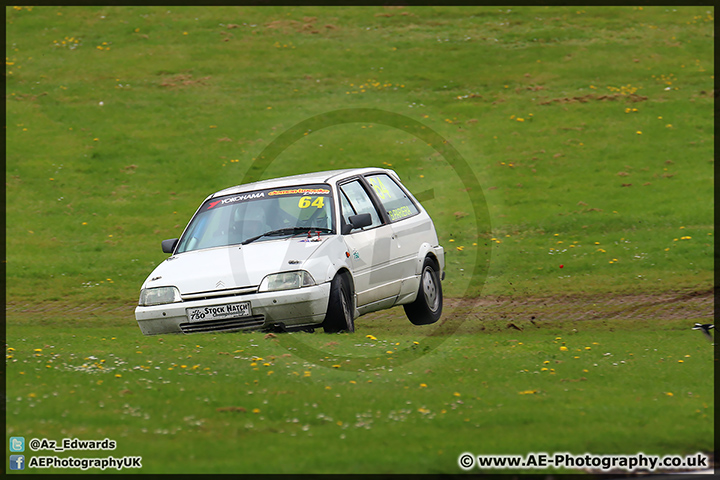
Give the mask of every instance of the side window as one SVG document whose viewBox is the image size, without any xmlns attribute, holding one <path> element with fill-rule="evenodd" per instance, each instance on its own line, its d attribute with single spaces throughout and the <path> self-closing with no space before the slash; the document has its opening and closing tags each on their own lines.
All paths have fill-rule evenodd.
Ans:
<svg viewBox="0 0 720 480">
<path fill-rule="evenodd" d="M 358 180 L 356 180 L 342 185 L 341 184 L 340 189 L 346 198 L 342 200 L 341 208 L 343 217 L 346 223 L 349 216 L 357 214 L 370 213 L 372 222 L 369 228 L 377 227 L 382 223 L 377 211 L 367 193 Z M 351 207 L 351 212 L 346 211 L 346 207 Z"/>
<path fill-rule="evenodd" d="M 341 211 L 343 220 L 345 224 L 349 224 L 349 217 L 357 214 L 348 200 L 345 194 L 341 191 L 340 195 L 341 199 Z"/>
<path fill-rule="evenodd" d="M 399 186 L 395 182 L 392 178 L 385 174 L 376 174 L 365 177 L 377 195 L 392 222 L 420 213 L 418 209 Z"/>
</svg>

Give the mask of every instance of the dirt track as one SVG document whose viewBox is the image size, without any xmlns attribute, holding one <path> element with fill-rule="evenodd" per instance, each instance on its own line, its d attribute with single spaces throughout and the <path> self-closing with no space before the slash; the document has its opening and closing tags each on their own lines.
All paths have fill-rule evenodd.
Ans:
<svg viewBox="0 0 720 480">
<path fill-rule="evenodd" d="M 696 319 L 703 318 L 712 319 L 714 315 L 714 289 L 663 293 L 655 295 L 554 296 L 545 298 L 533 297 L 483 297 L 476 299 L 454 298 L 445 298 L 445 312 L 474 316 L 479 319 L 536 322 L 547 322 L 555 320 L 638 319 Z M 61 317 L 66 316 L 78 317 L 91 316 L 134 317 L 135 303 L 99 303 L 79 305 L 63 301 L 38 303 L 10 301 L 6 306 L 6 315 L 11 318 L 42 314 Z"/>
<path fill-rule="evenodd" d="M 714 294 L 713 289 L 695 291 L 671 292 L 654 295 L 624 295 L 568 296 L 540 298 L 536 297 L 502 297 L 471 299 L 445 299 L 445 304 L 449 309 L 454 307 L 463 310 L 469 307 L 480 319 L 505 319 L 510 321 L 519 320 L 537 322 L 544 322 L 557 320 L 636 319 L 690 319 L 705 318 L 712 319 L 714 315 Z"/>
</svg>

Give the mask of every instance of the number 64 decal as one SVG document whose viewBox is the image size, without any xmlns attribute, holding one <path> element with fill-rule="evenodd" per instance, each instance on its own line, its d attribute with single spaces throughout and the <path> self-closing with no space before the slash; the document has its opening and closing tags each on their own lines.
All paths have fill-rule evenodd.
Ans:
<svg viewBox="0 0 720 480">
<path fill-rule="evenodd" d="M 388 188 L 378 179 L 374 179 L 374 180 L 370 182 L 373 188 L 381 200 L 385 200 L 386 198 L 391 199 L 392 195 Z"/>
<path fill-rule="evenodd" d="M 299 208 L 304 209 L 310 207 L 308 206 L 313 206 L 317 208 L 324 208 L 324 200 L 322 196 L 317 197 L 313 202 L 312 197 L 305 196 L 300 198 L 298 205 Z"/>
</svg>

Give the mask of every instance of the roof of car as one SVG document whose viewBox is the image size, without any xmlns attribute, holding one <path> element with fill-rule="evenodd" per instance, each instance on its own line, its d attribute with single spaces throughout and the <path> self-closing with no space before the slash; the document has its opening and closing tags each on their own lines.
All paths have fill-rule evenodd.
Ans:
<svg viewBox="0 0 720 480">
<path fill-rule="evenodd" d="M 308 173 L 259 181 L 227 188 L 213 194 L 212 197 L 220 196 L 239 193 L 247 191 L 272 188 L 277 188 L 287 186 L 307 184 L 332 183 L 334 181 L 354 175 L 376 172 L 395 173 L 390 170 L 370 167 L 371 168 L 365 168 L 343 169 Z"/>
</svg>

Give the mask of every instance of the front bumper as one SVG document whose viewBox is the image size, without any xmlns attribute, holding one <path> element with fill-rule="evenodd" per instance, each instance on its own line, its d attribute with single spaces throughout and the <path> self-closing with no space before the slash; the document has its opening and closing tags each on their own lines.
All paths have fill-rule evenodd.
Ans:
<svg viewBox="0 0 720 480">
<path fill-rule="evenodd" d="M 138 306 L 135 310 L 135 317 L 143 334 L 151 335 L 174 333 L 221 332 L 269 328 L 280 323 L 287 327 L 294 326 L 316 325 L 322 323 L 327 311 L 330 289 L 330 282 L 323 284 L 289 290 L 249 294 L 189 301 L 153 306 Z M 186 309 L 193 308 L 219 306 L 250 301 L 250 316 L 216 320 L 189 321 Z"/>
</svg>

